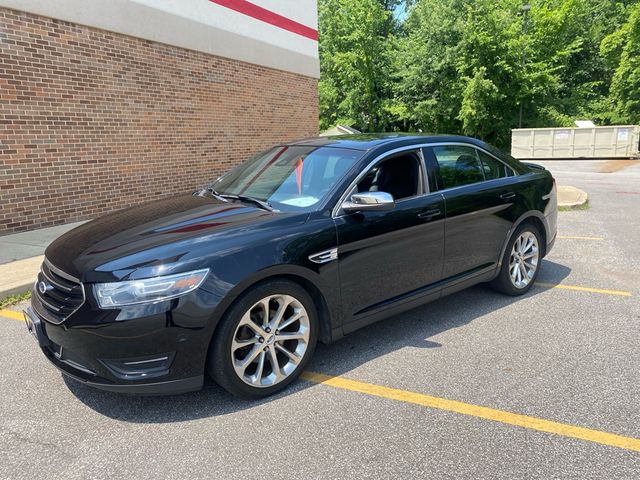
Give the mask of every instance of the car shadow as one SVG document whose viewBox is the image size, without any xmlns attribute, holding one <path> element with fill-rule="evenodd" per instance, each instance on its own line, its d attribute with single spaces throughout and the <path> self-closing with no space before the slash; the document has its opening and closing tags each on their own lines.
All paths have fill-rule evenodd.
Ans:
<svg viewBox="0 0 640 480">
<path fill-rule="evenodd" d="M 377 323 L 374 328 L 370 326 L 357 331 L 330 345 L 320 344 L 306 369 L 328 375 L 342 375 L 376 358 L 405 347 L 432 349 L 442 347 L 439 343 L 428 339 L 445 331 L 463 326 L 476 319 L 524 299 L 537 295 L 550 287 L 534 286 L 524 297 L 511 297 L 494 292 L 485 285 L 478 285 Z M 310 387 L 312 383 L 299 380 L 281 392 L 265 399 L 254 401 L 246 401 L 235 398 L 208 379 L 201 391 L 166 397 L 149 397 L 118 394 L 96 390 L 63 376 L 64 381 L 71 392 L 82 402 L 95 411 L 110 418 L 133 423 L 169 423 L 230 414 L 262 405 Z M 571 268 L 544 259 L 538 282 L 556 285 L 569 275 Z"/>
</svg>

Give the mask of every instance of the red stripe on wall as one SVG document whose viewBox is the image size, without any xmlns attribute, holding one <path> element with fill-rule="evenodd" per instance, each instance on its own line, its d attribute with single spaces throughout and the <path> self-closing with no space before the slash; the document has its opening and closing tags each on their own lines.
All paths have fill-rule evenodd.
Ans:
<svg viewBox="0 0 640 480">
<path fill-rule="evenodd" d="M 318 31 L 312 28 L 245 0 L 208 0 L 211 2 L 222 6 L 280 28 L 316 41 L 318 40 Z"/>
</svg>

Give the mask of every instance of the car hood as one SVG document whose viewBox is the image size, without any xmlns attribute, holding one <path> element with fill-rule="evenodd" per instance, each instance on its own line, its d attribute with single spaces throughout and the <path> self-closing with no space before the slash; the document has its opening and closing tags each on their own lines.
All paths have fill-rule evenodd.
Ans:
<svg viewBox="0 0 640 480">
<path fill-rule="evenodd" d="M 279 215 L 242 203 L 226 203 L 208 196 L 196 196 L 185 194 L 149 202 L 108 214 L 86 223 L 66 233 L 57 239 L 46 249 L 45 256 L 53 265 L 85 282 L 87 274 L 94 277 L 88 280 L 111 281 L 113 270 L 119 270 L 118 278 L 123 278 L 135 270 L 152 265 L 174 264 L 202 242 L 194 242 L 194 237 L 210 239 L 232 229 L 270 220 Z"/>
</svg>

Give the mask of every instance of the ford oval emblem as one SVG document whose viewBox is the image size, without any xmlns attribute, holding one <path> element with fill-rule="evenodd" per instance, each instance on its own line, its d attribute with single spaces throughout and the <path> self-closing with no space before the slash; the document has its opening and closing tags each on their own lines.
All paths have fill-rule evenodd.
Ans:
<svg viewBox="0 0 640 480">
<path fill-rule="evenodd" d="M 40 281 L 37 286 L 39 292 L 44 295 L 48 290 L 52 288 L 51 285 L 49 285 L 43 281 Z"/>
</svg>

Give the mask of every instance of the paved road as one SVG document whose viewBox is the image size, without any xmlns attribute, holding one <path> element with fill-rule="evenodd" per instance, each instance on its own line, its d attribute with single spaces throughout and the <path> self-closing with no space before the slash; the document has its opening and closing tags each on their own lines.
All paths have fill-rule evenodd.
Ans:
<svg viewBox="0 0 640 480">
<path fill-rule="evenodd" d="M 338 387 L 303 380 L 276 397 L 253 403 L 235 400 L 211 384 L 198 393 L 166 398 L 127 397 L 94 391 L 63 379 L 43 357 L 19 321 L 0 317 L 0 409 L 0 478 L 235 478 L 510 478 L 632 479 L 640 477 L 640 426 L 640 236 L 640 168 L 635 167 L 609 174 L 595 173 L 593 162 L 559 162 L 548 165 L 562 183 L 574 185 L 590 192 L 590 210 L 560 213 L 560 239 L 544 264 L 539 282 L 568 288 L 535 287 L 527 296 L 513 300 L 479 286 L 362 330 L 331 346 L 320 346 L 308 370 L 347 380 Z M 551 421 L 550 434 L 539 430 L 535 419 Z M 535 418 L 519 427 L 516 413 Z M 582 440 L 570 426 L 589 428 Z M 619 438 L 623 446 L 609 445 Z"/>
</svg>

